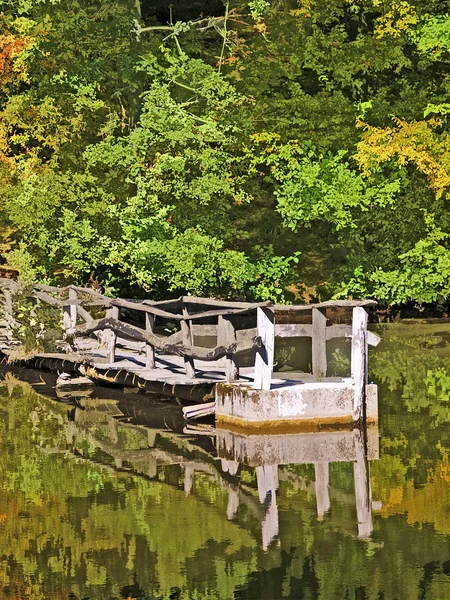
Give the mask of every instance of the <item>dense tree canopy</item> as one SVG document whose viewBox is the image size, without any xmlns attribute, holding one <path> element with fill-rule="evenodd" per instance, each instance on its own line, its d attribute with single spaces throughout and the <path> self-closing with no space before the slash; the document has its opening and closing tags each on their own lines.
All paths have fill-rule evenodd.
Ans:
<svg viewBox="0 0 450 600">
<path fill-rule="evenodd" d="M 118 293 L 164 297 L 180 292 L 229 297 L 307 301 L 312 298 L 373 296 L 385 303 L 446 301 L 450 291 L 450 221 L 446 199 L 450 182 L 449 120 L 450 112 L 450 15 L 446 3 L 426 0 L 279 0 L 167 2 L 163 0 L 2 0 L 0 4 L 0 239 L 5 265 L 17 269 L 23 279 L 42 279 L 53 283 L 88 282 Z"/>
</svg>

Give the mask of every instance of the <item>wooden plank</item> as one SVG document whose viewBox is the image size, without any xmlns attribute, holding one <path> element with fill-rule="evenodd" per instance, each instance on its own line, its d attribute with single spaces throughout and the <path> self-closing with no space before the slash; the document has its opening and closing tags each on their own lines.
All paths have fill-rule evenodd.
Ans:
<svg viewBox="0 0 450 600">
<path fill-rule="evenodd" d="M 272 308 L 266 307 L 264 308 L 257 308 L 257 325 L 258 335 L 261 339 L 261 346 L 256 354 L 254 387 L 255 389 L 270 390 L 273 369 L 275 328 L 274 317 L 274 313 Z"/>
<path fill-rule="evenodd" d="M 64 330 L 66 334 L 71 334 L 75 330 L 77 318 L 77 306 L 73 304 L 64 304 L 63 307 L 63 324 Z M 77 293 L 75 289 L 69 288 L 68 292 L 69 300 L 77 300 Z"/>
<path fill-rule="evenodd" d="M 367 381 L 367 329 L 368 315 L 363 307 L 355 307 L 353 310 L 352 335 L 351 362 L 351 376 L 354 382 L 355 390 L 353 416 L 356 421 L 363 417 L 363 410 L 365 399 L 365 388 Z"/>
<path fill-rule="evenodd" d="M 218 317 L 217 340 L 217 345 L 228 347 L 237 341 L 236 331 L 229 317 L 220 316 Z M 239 369 L 237 363 L 236 355 L 230 354 L 225 357 L 225 376 L 227 381 L 235 381 L 239 379 Z"/>
<path fill-rule="evenodd" d="M 312 325 L 308 324 L 275 324 L 275 337 L 283 338 L 300 337 L 312 337 Z"/>
<path fill-rule="evenodd" d="M 187 406 L 182 408 L 183 415 L 185 419 L 194 419 L 210 415 L 215 414 L 215 402 L 210 402 L 208 403 L 204 403 L 193 405 Z"/>
<path fill-rule="evenodd" d="M 381 339 L 378 335 L 370 331 L 367 331 L 367 344 L 371 346 L 375 347 L 380 343 Z"/>
<path fill-rule="evenodd" d="M 146 368 L 153 369 L 155 368 L 155 350 L 152 345 L 147 343 L 146 346 Z M 148 313 L 147 312 L 145 316 L 146 320 L 146 332 L 153 332 L 154 322 L 154 316 Z"/>
<path fill-rule="evenodd" d="M 189 315 L 187 308 L 183 306 L 183 316 L 185 320 L 181 321 L 181 329 L 183 336 L 183 342 L 186 347 L 193 347 L 193 336 L 190 327 L 190 321 L 186 320 Z M 194 361 L 192 357 L 184 356 L 184 364 L 186 373 L 189 378 L 195 378 L 195 368 Z"/>
<path fill-rule="evenodd" d="M 312 311 L 312 372 L 315 378 L 322 378 L 326 376 L 327 368 L 326 345 L 326 322 L 327 324 L 326 312 L 324 308 L 313 308 Z"/>
</svg>

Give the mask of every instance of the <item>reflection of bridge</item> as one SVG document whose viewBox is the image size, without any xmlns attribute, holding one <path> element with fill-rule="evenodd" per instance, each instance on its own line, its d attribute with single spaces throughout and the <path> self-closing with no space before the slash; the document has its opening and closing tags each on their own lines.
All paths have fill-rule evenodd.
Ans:
<svg viewBox="0 0 450 600">
<path fill-rule="evenodd" d="M 262 545 L 266 550 L 279 533 L 277 494 L 280 479 L 289 480 L 299 489 L 305 489 L 315 494 L 318 518 L 322 520 L 330 508 L 329 465 L 335 462 L 353 462 L 355 495 L 351 497 L 341 493 L 347 503 L 356 501 L 359 538 L 367 538 L 372 532 L 371 497 L 368 460 L 378 458 L 378 429 L 372 428 L 363 433 L 358 429 L 310 433 L 243 436 L 221 428 L 205 427 L 203 436 L 182 436 L 165 428 L 154 429 L 140 425 L 135 419 L 130 419 L 131 409 L 125 415 L 116 402 L 81 399 L 82 409 L 76 408 L 70 412 L 71 418 L 66 425 L 67 445 L 76 456 L 83 456 L 86 443 L 90 450 L 86 457 L 116 470 L 122 470 L 151 479 L 158 479 L 159 470 L 176 464 L 184 476 L 184 490 L 186 494 L 195 493 L 195 478 L 200 473 L 227 490 L 228 498 L 226 513 L 229 520 L 239 520 L 239 510 L 242 506 L 262 523 Z M 314 464 L 315 484 L 309 488 L 303 479 L 285 467 L 294 464 Z M 256 475 L 256 489 L 240 480 L 239 474 L 242 466 L 251 467 Z M 96 456 L 95 450 L 100 451 L 101 456 Z"/>
<path fill-rule="evenodd" d="M 367 346 L 377 344 L 379 338 L 367 330 L 367 307 L 374 305 L 373 301 L 333 301 L 312 305 L 273 305 L 269 302 L 255 303 L 221 301 L 187 296 L 159 302 L 149 300 L 137 301 L 106 297 L 91 289 L 76 287 L 58 288 L 36 284 L 29 297 L 63 312 L 65 342 L 60 353 L 37 354 L 25 364 L 53 370 L 80 371 L 94 379 L 126 385 L 143 387 L 157 392 L 190 400 L 207 397 L 215 386 L 215 411 L 220 419 L 252 425 L 255 421 L 280 422 L 319 419 L 336 422 L 347 422 L 361 419 L 367 390 L 372 402 L 367 403 L 367 416 L 376 417 L 376 387 L 367 388 Z M 274 353 L 276 341 L 282 338 L 308 338 L 311 342 L 310 373 L 291 370 L 288 374 L 274 373 Z M 329 377 L 327 342 L 337 338 L 349 338 L 351 342 L 351 371 L 347 377 Z M 7 324 L 14 324 L 14 294 L 19 291 L 16 283 L 10 280 L 0 280 L 4 298 L 3 306 Z M 346 312 L 345 323 L 336 323 Z"/>
</svg>

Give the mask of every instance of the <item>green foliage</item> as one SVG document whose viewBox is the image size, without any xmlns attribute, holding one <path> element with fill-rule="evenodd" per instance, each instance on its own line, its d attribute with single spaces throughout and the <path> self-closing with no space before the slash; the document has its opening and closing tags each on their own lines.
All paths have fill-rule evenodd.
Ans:
<svg viewBox="0 0 450 600">
<path fill-rule="evenodd" d="M 62 339 L 62 333 L 61 310 L 57 307 L 53 307 L 45 303 L 30 298 L 29 294 L 30 290 L 25 287 L 12 296 L 13 300 L 13 310 L 15 322 L 12 328 L 12 332 L 15 339 L 21 343 L 21 348 L 18 352 L 24 354 L 39 351 L 46 351 L 48 352 L 57 350 L 57 342 Z"/>
<path fill-rule="evenodd" d="M 257 0 L 212 5 L 201 1 L 169 8 L 161 3 L 70 0 L 6 0 L 0 3 L 0 243 L 6 263 L 19 269 L 21 279 L 84 284 L 93 279 L 119 294 L 164 297 L 180 291 L 226 297 L 286 300 L 288 288 L 297 300 L 371 294 L 384 303 L 444 301 L 448 296 L 448 251 L 450 223 L 446 200 L 450 184 L 449 125 L 448 10 L 436 3 L 396 1 L 272 2 Z M 435 233 L 429 232 L 421 214 L 434 214 Z"/>
<path fill-rule="evenodd" d="M 343 284 L 337 296 L 346 297 L 350 295 L 355 296 L 372 296 L 388 304 L 399 304 L 414 300 L 420 303 L 431 303 L 441 299 L 446 299 L 450 293 L 450 251 L 443 243 L 450 236 L 436 226 L 432 215 L 426 215 L 425 220 L 427 227 L 427 236 L 416 243 L 412 249 L 398 257 L 400 265 L 398 269 L 387 271 L 377 269 L 371 273 L 365 273 L 361 267 L 355 268 L 354 277 L 347 283 Z"/>
<path fill-rule="evenodd" d="M 450 14 L 442 14 L 440 15 L 427 15 L 427 17 L 412 34 L 412 38 L 416 44 L 419 51 L 424 54 L 430 56 L 434 59 L 439 59 L 448 56 L 450 49 Z"/>
</svg>

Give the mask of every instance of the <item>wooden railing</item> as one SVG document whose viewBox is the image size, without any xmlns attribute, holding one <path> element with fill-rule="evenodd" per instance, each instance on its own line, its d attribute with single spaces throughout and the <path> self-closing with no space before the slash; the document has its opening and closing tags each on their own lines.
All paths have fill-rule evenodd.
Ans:
<svg viewBox="0 0 450 600">
<path fill-rule="evenodd" d="M 363 395 L 367 376 L 367 345 L 377 345 L 379 338 L 367 330 L 368 315 L 365 309 L 374 305 L 375 301 L 332 301 L 311 305 L 274 305 L 269 302 L 254 303 L 222 301 L 188 296 L 157 302 L 149 300 L 138 301 L 107 297 L 92 289 L 75 286 L 60 288 L 36 284 L 30 293 L 31 297 L 53 306 L 62 308 L 63 314 L 63 326 L 66 339 L 77 339 L 105 332 L 104 336 L 108 338 L 108 355 L 110 364 L 115 362 L 117 344 L 144 352 L 146 369 L 156 368 L 156 354 L 182 356 L 187 377 L 195 377 L 196 361 L 216 361 L 221 359 L 227 381 L 239 380 L 238 355 L 246 351 L 255 351 L 254 388 L 270 390 L 273 371 L 275 338 L 311 337 L 312 341 L 312 374 L 317 381 L 327 376 L 326 344 L 328 340 L 338 337 L 352 338 L 351 376 L 355 383 L 356 397 Z M 327 309 L 352 310 L 352 325 L 327 324 Z M 11 294 L 18 290 L 18 284 L 10 280 L 0 280 L 0 286 L 3 290 L 5 311 L 13 321 Z M 277 314 L 295 322 L 305 312 L 311 313 L 311 323 L 276 324 Z M 216 338 L 215 346 L 210 348 L 195 344 L 198 336 L 211 336 Z M 161 334 L 161 323 L 179 324 L 171 335 Z M 132 324 L 124 320 L 129 314 L 139 314 L 144 327 L 136 325 L 137 317 Z M 95 319 L 91 310 L 97 307 L 105 308 L 105 314 Z M 254 318 L 248 327 L 249 317 Z"/>
</svg>

